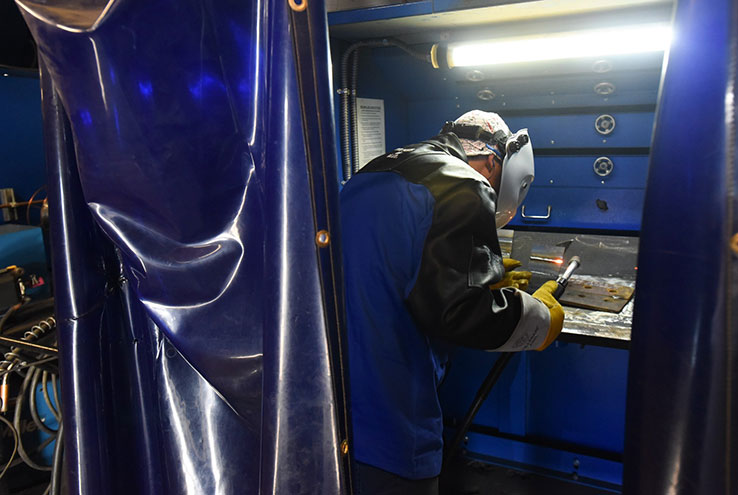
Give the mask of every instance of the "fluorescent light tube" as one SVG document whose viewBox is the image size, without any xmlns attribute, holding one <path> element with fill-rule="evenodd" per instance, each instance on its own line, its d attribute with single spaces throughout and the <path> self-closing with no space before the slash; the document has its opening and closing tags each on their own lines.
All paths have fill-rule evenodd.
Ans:
<svg viewBox="0 0 738 495">
<path fill-rule="evenodd" d="M 447 48 L 448 67 L 491 65 L 563 59 L 597 57 L 626 54 L 661 51 L 666 50 L 671 43 L 672 31 L 669 25 L 661 23 L 550 34 L 530 37 L 496 39 L 477 42 L 462 42 L 450 44 Z M 435 44 L 431 52 L 435 67 L 439 66 L 437 58 L 442 55 L 443 50 Z"/>
</svg>

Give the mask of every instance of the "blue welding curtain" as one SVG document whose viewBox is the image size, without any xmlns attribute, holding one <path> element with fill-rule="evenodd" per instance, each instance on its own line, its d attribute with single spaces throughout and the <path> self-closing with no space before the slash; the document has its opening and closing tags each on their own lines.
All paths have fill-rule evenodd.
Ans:
<svg viewBox="0 0 738 495">
<path fill-rule="evenodd" d="M 326 21 L 323 2 L 311 2 L 306 10 L 292 10 L 287 1 L 175 0 L 153 2 L 78 0 L 47 2 L 17 0 L 40 51 L 57 308 L 59 322 L 68 476 L 72 494 L 338 494 L 347 491 L 347 457 L 341 454 L 347 423 L 340 334 L 343 310 L 337 211 L 337 181 Z"/>
<path fill-rule="evenodd" d="M 738 77 L 738 2 L 727 0 L 680 0 L 677 4 L 674 27 L 675 36 L 664 73 L 654 133 L 641 236 L 628 385 L 624 477 L 624 493 L 631 495 L 721 495 L 738 493 L 738 354 L 738 237 L 730 238 L 738 232 L 736 154 L 736 84 Z"/>
</svg>

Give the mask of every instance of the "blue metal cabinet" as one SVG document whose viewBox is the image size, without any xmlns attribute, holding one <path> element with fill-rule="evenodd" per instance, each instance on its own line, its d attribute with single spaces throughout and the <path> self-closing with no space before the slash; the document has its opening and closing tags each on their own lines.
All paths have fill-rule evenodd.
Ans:
<svg viewBox="0 0 738 495">
<path fill-rule="evenodd" d="M 556 472 L 571 479 L 584 479 L 603 488 L 616 490 L 622 475 L 622 458 L 628 352 L 624 350 L 558 343 L 544 352 L 521 352 L 513 358 L 481 408 L 469 433 L 466 447 L 470 455 L 494 463 L 533 466 Z M 454 357 L 448 376 L 441 389 L 441 398 L 447 425 L 463 417 L 477 389 L 499 354 L 474 350 L 460 350 Z"/>
<path fill-rule="evenodd" d="M 579 156 L 535 156 L 535 163 L 536 176 L 533 185 L 539 188 L 582 187 L 602 189 L 607 188 L 624 188 L 643 189 L 647 175 L 648 165 L 648 156 L 634 156 L 603 153 L 602 155 Z M 594 162 L 602 156 L 606 156 L 612 161 L 614 166 L 611 173 L 604 177 L 596 174 L 593 167 Z"/>
</svg>

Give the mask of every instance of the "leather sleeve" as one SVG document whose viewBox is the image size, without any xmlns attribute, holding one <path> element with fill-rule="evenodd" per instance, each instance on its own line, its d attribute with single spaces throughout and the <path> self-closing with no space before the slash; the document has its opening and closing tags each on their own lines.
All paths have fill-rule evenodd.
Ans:
<svg viewBox="0 0 738 495">
<path fill-rule="evenodd" d="M 497 349 L 504 346 L 510 339 L 518 324 L 523 306 L 518 290 L 507 288 L 491 291 L 487 286 L 500 280 L 504 273 L 495 222 L 495 210 L 496 194 L 490 186 L 482 181 L 435 175 L 431 180 L 423 181 L 435 198 L 433 222 L 426 238 L 417 279 L 408 296 L 406 303 L 420 329 L 429 335 L 441 338 L 455 344 L 474 348 Z"/>
</svg>

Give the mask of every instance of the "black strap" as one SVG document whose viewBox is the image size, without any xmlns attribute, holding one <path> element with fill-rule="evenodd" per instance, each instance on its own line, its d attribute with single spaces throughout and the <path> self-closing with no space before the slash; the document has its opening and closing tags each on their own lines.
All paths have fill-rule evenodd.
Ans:
<svg viewBox="0 0 738 495">
<path fill-rule="evenodd" d="M 490 145 L 497 146 L 503 155 L 506 153 L 506 144 L 508 139 L 508 135 L 504 131 L 500 130 L 492 133 L 480 126 L 474 126 L 461 124 L 457 124 L 453 122 L 447 121 L 442 129 L 442 133 L 452 132 L 460 138 L 484 142 Z"/>
</svg>

